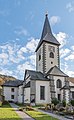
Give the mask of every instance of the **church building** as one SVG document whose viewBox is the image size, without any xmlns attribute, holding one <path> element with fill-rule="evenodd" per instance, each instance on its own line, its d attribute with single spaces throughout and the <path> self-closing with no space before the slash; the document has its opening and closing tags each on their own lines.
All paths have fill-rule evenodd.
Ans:
<svg viewBox="0 0 74 120">
<path fill-rule="evenodd" d="M 74 80 L 73 80 L 60 69 L 60 61 L 59 48 L 60 44 L 57 40 L 52 33 L 50 25 L 48 18 L 48 14 L 46 14 L 45 19 L 45 20 L 41 37 L 37 47 L 35 51 L 36 53 L 36 71 L 26 69 L 25 72 L 24 80 L 22 84 L 22 87 L 20 87 L 20 84 L 17 88 L 20 96 L 19 86 L 22 90 L 22 96 L 20 101 L 19 99 L 19 103 L 21 101 L 24 103 L 30 103 L 31 105 L 40 104 L 47 104 L 51 103 L 52 99 L 56 98 L 60 101 L 65 100 L 67 103 L 71 100 L 69 99 L 74 99 Z M 17 94 L 17 102 L 18 100 L 18 92 Z M 3 85 L 3 88 L 7 86 L 5 86 Z M 6 87 L 8 88 L 8 86 Z"/>
<path fill-rule="evenodd" d="M 39 42 L 35 52 L 36 52 L 36 71 L 28 70 L 25 71 L 25 76 L 24 80 L 25 86 L 24 90 L 25 90 L 24 102 L 34 103 L 37 104 L 47 103 L 51 103 L 52 99 L 55 98 L 56 98 L 61 101 L 64 100 L 68 103 L 70 99 L 70 93 L 69 80 L 69 76 L 65 74 L 65 73 L 61 71 L 60 67 L 60 63 L 59 48 L 60 44 L 57 40 L 53 35 L 51 29 L 48 18 L 48 14 L 46 14 L 45 19 L 45 20 L 42 33 L 41 38 Z"/>
</svg>

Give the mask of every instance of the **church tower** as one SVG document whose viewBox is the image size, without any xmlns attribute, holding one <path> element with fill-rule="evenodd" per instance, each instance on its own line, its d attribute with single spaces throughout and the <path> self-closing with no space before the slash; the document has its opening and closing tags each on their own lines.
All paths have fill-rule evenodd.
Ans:
<svg viewBox="0 0 74 120">
<path fill-rule="evenodd" d="M 60 44 L 59 43 L 53 35 L 51 29 L 48 18 L 48 14 L 46 14 L 45 19 L 45 20 L 42 33 L 41 38 L 38 45 L 36 49 L 36 70 L 39 71 L 40 71 L 45 74 L 46 73 L 53 67 L 55 66 L 60 67 L 59 58 L 59 46 Z"/>
</svg>

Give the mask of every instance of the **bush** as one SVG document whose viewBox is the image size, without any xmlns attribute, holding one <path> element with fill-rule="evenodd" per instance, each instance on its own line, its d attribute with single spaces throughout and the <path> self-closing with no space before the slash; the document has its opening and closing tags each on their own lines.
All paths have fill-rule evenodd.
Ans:
<svg viewBox="0 0 74 120">
<path fill-rule="evenodd" d="M 73 107 L 74 105 L 74 100 L 71 100 L 70 102 Z"/>
<path fill-rule="evenodd" d="M 73 112 L 64 112 L 65 115 L 73 115 Z"/>
<path fill-rule="evenodd" d="M 60 107 L 59 110 L 60 111 L 64 111 L 66 109 L 64 107 Z"/>
<path fill-rule="evenodd" d="M 57 98 L 53 98 L 55 99 L 52 99 L 52 103 L 55 105 L 56 105 L 60 102 L 59 101 Z"/>
<path fill-rule="evenodd" d="M 8 101 L 3 101 L 2 105 L 7 105 L 8 103 Z"/>
<path fill-rule="evenodd" d="M 57 111 L 57 109 L 54 105 L 53 110 L 56 111 Z"/>
<path fill-rule="evenodd" d="M 22 111 L 26 108 L 21 107 L 19 107 L 19 111 Z"/>
<path fill-rule="evenodd" d="M 66 107 L 66 101 L 64 99 L 62 102 L 63 107 Z"/>
</svg>

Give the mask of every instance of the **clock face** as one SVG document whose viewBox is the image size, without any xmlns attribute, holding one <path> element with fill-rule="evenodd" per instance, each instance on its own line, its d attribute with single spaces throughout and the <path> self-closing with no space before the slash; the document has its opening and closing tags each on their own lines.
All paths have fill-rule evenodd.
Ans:
<svg viewBox="0 0 74 120">
<path fill-rule="evenodd" d="M 55 52 L 55 47 L 51 46 L 48 46 L 49 51 L 51 52 Z"/>
</svg>

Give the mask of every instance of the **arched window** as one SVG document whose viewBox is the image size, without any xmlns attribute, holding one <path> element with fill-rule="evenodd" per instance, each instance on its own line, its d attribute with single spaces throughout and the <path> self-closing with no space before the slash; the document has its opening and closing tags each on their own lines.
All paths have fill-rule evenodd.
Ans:
<svg viewBox="0 0 74 120">
<path fill-rule="evenodd" d="M 54 53 L 52 52 L 50 52 L 50 58 L 54 58 Z"/>
<path fill-rule="evenodd" d="M 62 87 L 62 83 L 60 79 L 58 79 L 57 82 L 57 88 L 61 88 Z"/>
</svg>

